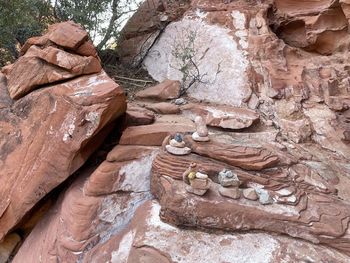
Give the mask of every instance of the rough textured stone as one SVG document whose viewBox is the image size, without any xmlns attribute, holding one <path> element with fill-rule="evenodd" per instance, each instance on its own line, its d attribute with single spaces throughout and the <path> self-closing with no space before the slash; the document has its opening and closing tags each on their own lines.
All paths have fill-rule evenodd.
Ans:
<svg viewBox="0 0 350 263">
<path fill-rule="evenodd" d="M 125 98 L 121 89 L 103 72 L 98 74 L 81 77 L 70 81 L 33 92 L 18 101 L 10 108 L 1 109 L 0 148 L 0 165 L 1 171 L 0 182 L 2 186 L 0 190 L 0 239 L 24 216 L 26 212 L 51 190 L 62 182 L 82 165 L 89 156 L 100 144 L 105 135 L 98 136 L 104 127 L 113 121 L 124 112 L 126 107 Z"/>
<path fill-rule="evenodd" d="M 218 178 L 220 185 L 224 187 L 233 186 L 238 187 L 240 184 L 240 182 L 236 174 L 229 170 L 222 170 L 224 171 L 220 171 L 219 175 L 218 173 Z"/>
<path fill-rule="evenodd" d="M 263 169 L 257 173 L 244 171 L 228 164 L 227 160 L 216 161 L 193 154 L 185 157 L 176 157 L 161 153 L 154 160 L 151 186 L 152 192 L 161 203 L 161 218 L 170 224 L 217 229 L 243 230 L 258 229 L 268 232 L 274 232 L 300 238 L 318 244 L 323 244 L 340 250 L 349 256 L 350 246 L 344 246 L 350 238 L 347 231 L 348 226 L 341 223 L 343 219 L 347 217 L 350 212 L 350 208 L 346 202 L 338 197 L 335 192 L 329 184 L 322 186 L 323 179 L 315 177 L 314 181 L 306 178 L 312 174 L 316 174 L 320 169 L 316 166 L 294 165 L 290 164 L 289 168 L 277 166 L 273 169 Z M 194 162 L 202 169 L 206 171 L 213 182 L 218 182 L 218 173 L 224 168 L 234 171 L 242 183 L 244 196 L 254 200 L 259 199 L 255 189 L 262 188 L 269 192 L 269 196 L 279 202 L 266 205 L 257 201 L 253 202 L 242 198 L 237 201 L 229 201 L 222 196 L 219 191 L 221 185 L 214 183 L 210 188 L 205 198 L 197 198 L 186 193 L 186 185 L 182 180 L 182 175 L 189 165 Z M 248 195 L 247 191 L 254 192 L 254 198 Z"/>
<path fill-rule="evenodd" d="M 51 212 L 55 220 L 46 219 L 39 223 L 17 255 L 17 262 L 32 260 L 75 262 L 156 262 L 261 262 L 349 262 L 350 249 L 349 220 L 350 216 L 349 145 L 350 100 L 349 93 L 349 40 L 350 2 L 346 0 L 301 1 L 297 0 L 232 1 L 228 0 L 189 0 L 179 1 L 158 0 L 145 2 L 123 30 L 120 46 L 121 60 L 135 66 L 142 64 L 153 77 L 161 81 L 168 78 L 183 81 L 185 68 L 181 67 L 183 57 L 173 51 L 177 47 L 187 48 L 191 37 L 195 36 L 187 51 L 195 53 L 193 60 L 202 79 L 190 87 L 184 99 L 192 104 L 180 107 L 182 112 L 171 115 L 160 115 L 171 111 L 163 105 L 154 117 L 155 125 L 135 127 L 126 130 L 122 139 L 126 145 L 117 146 L 99 167 L 83 174 L 66 193 Z M 190 126 L 192 130 L 183 132 L 184 141 L 194 152 L 185 156 L 175 156 L 165 151 L 178 126 Z M 210 142 L 198 143 L 191 140 L 194 116 L 200 115 L 210 126 Z M 218 174 L 224 169 L 231 170 L 238 177 L 241 189 L 221 186 Z M 190 187 L 190 180 L 197 171 L 207 174 L 211 183 L 208 191 Z M 162 93 L 158 91 L 154 97 L 134 101 L 134 105 L 157 109 L 160 105 L 152 102 Z M 134 124 L 150 124 L 143 108 L 133 110 Z M 63 50 L 81 55 L 80 51 L 92 56 L 89 41 L 80 46 Z M 33 45 L 43 49 L 56 46 L 48 38 L 32 39 Z M 16 104 L 5 93 L 0 93 L 0 109 Z M 243 188 L 255 193 L 254 201 L 237 196 Z M 145 200 L 153 198 L 149 191 L 150 184 L 154 198 L 159 200 L 144 204 Z M 140 144 L 162 145 L 161 150 Z M 0 78 L 0 91 L 7 84 Z M 13 66 L 8 66 L 2 72 L 10 72 Z M 141 206 L 134 215 L 135 207 Z"/>
<path fill-rule="evenodd" d="M 245 147 L 233 146 L 229 144 L 220 143 L 212 140 L 212 141 L 204 143 L 199 143 L 194 141 L 188 137 L 186 137 L 189 146 L 192 150 L 192 152 L 196 153 L 202 156 L 206 156 L 220 161 L 224 161 L 231 165 L 243 168 L 249 170 L 259 170 L 273 166 L 279 162 L 279 158 L 272 153 L 265 149 L 249 147 Z"/>
</svg>

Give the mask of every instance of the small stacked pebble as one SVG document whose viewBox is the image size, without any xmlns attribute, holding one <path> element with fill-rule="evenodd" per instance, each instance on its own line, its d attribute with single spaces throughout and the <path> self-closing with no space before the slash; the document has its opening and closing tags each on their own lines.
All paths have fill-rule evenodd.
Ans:
<svg viewBox="0 0 350 263">
<path fill-rule="evenodd" d="M 193 162 L 188 169 L 184 172 L 183 176 L 183 180 L 188 186 L 186 187 L 186 191 L 201 196 L 205 194 L 210 187 L 211 181 L 208 176 L 208 175 L 202 172 L 198 172 L 197 169 L 197 165 Z"/>
<path fill-rule="evenodd" d="M 222 196 L 234 199 L 239 199 L 241 195 L 239 187 L 240 183 L 240 182 L 236 174 L 235 174 L 230 170 L 224 169 L 219 173 L 218 178 L 220 185 L 219 192 Z"/>
<path fill-rule="evenodd" d="M 180 134 L 176 134 L 173 139 L 171 139 L 168 145 L 166 145 L 166 151 L 174 155 L 179 155 L 179 156 L 183 155 L 187 155 L 191 153 L 191 149 L 187 147 L 186 146 L 182 136 Z"/>
<path fill-rule="evenodd" d="M 195 119 L 196 130 L 197 131 L 192 134 L 192 138 L 194 141 L 201 142 L 206 142 L 210 140 L 208 136 L 208 130 L 206 124 L 204 120 L 201 116 L 197 116 Z"/>
</svg>

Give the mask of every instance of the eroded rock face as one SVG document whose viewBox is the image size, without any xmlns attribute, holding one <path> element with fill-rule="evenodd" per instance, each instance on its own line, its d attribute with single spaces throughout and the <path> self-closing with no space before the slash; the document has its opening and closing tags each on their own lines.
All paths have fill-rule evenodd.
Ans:
<svg viewBox="0 0 350 263">
<path fill-rule="evenodd" d="M 261 120 L 269 122 L 281 129 L 284 134 L 290 134 L 296 142 L 316 141 L 329 150 L 341 149 L 342 156 L 349 156 L 346 134 L 349 129 L 348 122 L 349 106 L 348 49 L 350 39 L 348 33 L 349 5 L 348 1 L 293 1 L 266 0 L 262 1 L 205 1 L 193 0 L 185 9 L 178 7 L 183 13 L 174 21 L 170 22 L 144 55 L 143 63 L 153 77 L 160 81 L 167 78 L 183 80 L 184 72 L 178 50 L 186 50 L 186 46 L 195 53 L 192 57 L 202 77 L 201 81 L 188 90 L 188 95 L 193 98 L 213 103 L 255 109 L 262 116 Z M 327 128 L 320 128 L 315 118 L 323 118 Z M 172 10 L 164 3 L 162 11 L 154 11 L 158 14 Z M 134 31 L 126 25 L 125 32 Z M 142 19 L 141 15 L 136 14 L 134 19 Z M 142 35 L 135 33 L 134 38 Z M 148 32 L 154 32 L 151 26 Z M 138 11 L 142 14 L 144 7 Z M 180 40 L 179 46 L 176 40 Z M 283 108 L 289 111 L 284 112 Z"/>
<path fill-rule="evenodd" d="M 39 257 L 44 262 L 76 262 L 83 259 L 88 251 L 94 246 L 104 243 L 127 226 L 133 215 L 136 208 L 151 197 L 150 190 L 150 173 L 152 162 L 159 150 L 153 147 L 117 146 L 109 154 L 104 162 L 98 167 L 90 167 L 83 172 L 77 181 L 63 194 L 58 202 L 35 228 L 26 240 L 13 262 L 36 262 Z"/>
<path fill-rule="evenodd" d="M 1 82 L 0 135 L 0 240 L 46 194 L 65 180 L 80 167 L 100 144 L 108 133 L 108 125 L 125 112 L 126 106 L 125 97 L 121 88 L 102 71 L 98 58 L 93 56 L 87 57 L 65 52 L 57 46 L 42 47 L 36 44 L 40 39 L 27 41 L 32 44 L 25 54 L 14 64 L 5 69 L 5 74 L 7 81 Z M 84 62 L 93 60 L 99 65 L 95 69 L 84 73 L 98 73 L 81 76 L 59 84 L 47 85 L 38 90 L 32 91 L 37 79 L 42 85 L 52 82 L 39 75 L 48 73 L 58 77 L 54 69 L 50 70 L 51 63 L 60 66 L 55 68 L 60 70 L 67 66 L 78 72 L 84 71 Z M 77 35 L 72 35 L 68 38 L 65 34 L 61 35 L 61 30 L 68 34 L 65 24 L 56 25 L 55 30 L 41 38 L 48 38 L 68 48 L 77 48 L 87 40 L 86 32 L 80 35 L 82 28 L 67 22 L 68 28 L 72 27 L 78 30 Z M 12 102 L 6 90 L 14 94 L 18 100 Z M 67 53 L 63 60 L 56 59 L 63 52 Z M 16 68 L 27 67 L 25 72 L 17 72 Z M 40 67 L 29 67 L 34 64 Z M 25 60 L 29 64 L 21 64 Z M 19 85 L 14 89 L 15 82 Z"/>
<path fill-rule="evenodd" d="M 284 236 L 274 236 L 263 233 L 253 234 L 249 234 L 207 233 L 198 231 L 181 229 L 172 226 L 162 222 L 159 216 L 160 210 L 159 204 L 155 201 L 149 201 L 143 205 L 137 210 L 133 220 L 127 229 L 104 244 L 98 245 L 85 256 L 83 262 L 121 262 L 125 263 L 142 262 L 170 263 L 175 262 L 198 262 L 202 263 L 211 262 L 245 262 L 249 263 L 292 262 L 302 261 L 306 255 L 316 261 L 329 261 L 346 262 L 349 258 L 335 250 L 323 247 L 321 251 L 314 245 L 307 242 L 294 240 Z"/>
</svg>

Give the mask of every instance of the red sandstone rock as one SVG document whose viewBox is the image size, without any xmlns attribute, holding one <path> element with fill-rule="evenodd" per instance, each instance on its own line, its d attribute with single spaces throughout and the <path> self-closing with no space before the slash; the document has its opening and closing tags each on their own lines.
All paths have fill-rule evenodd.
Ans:
<svg viewBox="0 0 350 263">
<path fill-rule="evenodd" d="M 137 12 L 137 15 L 133 16 L 127 23 L 121 33 L 121 38 L 122 40 L 118 52 L 121 56 L 124 63 L 134 66 L 139 66 L 144 56 L 157 39 L 162 30 L 166 25 L 170 21 L 176 20 L 178 18 L 185 12 L 191 1 L 183 1 L 151 0 L 146 0 L 141 5 Z"/>
<path fill-rule="evenodd" d="M 94 57 L 84 57 L 66 52 L 62 50 L 52 47 L 41 49 L 35 46 L 31 46 L 25 55 L 18 59 L 13 65 L 10 70 L 5 73 L 8 83 L 8 87 L 11 98 L 17 99 L 27 94 L 34 89 L 43 85 L 52 83 L 75 77 L 76 76 L 100 72 L 101 66 L 98 59 Z"/>
<path fill-rule="evenodd" d="M 44 85 L 72 78 L 77 76 L 101 72 L 102 68 L 95 49 L 86 32 L 78 25 L 72 22 L 65 22 L 57 24 L 51 25 L 44 36 L 31 38 L 24 45 L 21 50 L 22 56 L 12 65 L 2 70 L 6 76 L 8 81 L 8 87 L 11 98 L 16 99 L 22 97 L 30 92 L 34 89 L 41 87 Z M 61 49 L 66 47 L 67 51 Z"/>
<path fill-rule="evenodd" d="M 153 87 L 148 88 L 137 93 L 136 97 L 144 99 L 149 99 L 164 100 L 175 99 L 179 97 L 180 89 L 180 83 L 177 81 L 170 80 L 166 80 L 161 83 Z"/>
<path fill-rule="evenodd" d="M 125 121 L 125 125 L 126 127 L 133 126 L 146 125 L 151 124 L 155 121 L 155 116 L 153 112 L 144 108 L 134 105 L 133 105 L 129 103 L 128 106 L 126 113 Z"/>
<path fill-rule="evenodd" d="M 202 143 L 193 141 L 189 136 L 185 138 L 192 150 L 192 151 L 202 156 L 206 156 L 220 161 L 223 161 L 229 164 L 248 170 L 259 170 L 271 167 L 275 165 L 279 162 L 279 158 L 277 156 L 265 149 L 259 148 L 234 146 L 230 144 L 226 144 L 213 141 Z"/>
<path fill-rule="evenodd" d="M 184 114 L 194 120 L 195 116 L 199 116 L 203 117 L 207 125 L 211 126 L 237 130 L 238 129 L 248 128 L 255 122 L 259 119 L 259 115 L 255 111 L 243 108 L 232 107 L 226 106 L 203 106 L 196 104 L 189 104 L 182 107 L 181 109 Z"/>
<path fill-rule="evenodd" d="M 250 128 L 249 133 L 211 130 L 211 143 L 194 143 L 188 135 L 186 141 L 194 153 L 180 158 L 162 151 L 154 161 L 151 185 L 153 193 L 160 201 L 143 205 L 134 216 L 134 208 L 149 197 L 149 169 L 157 149 L 137 145 L 160 145 L 162 139 L 180 127 L 191 126 L 186 119 L 176 115 L 157 116 L 155 125 L 128 128 L 122 138 L 126 145 L 116 147 L 96 170 L 86 173 L 87 178 L 80 179 L 66 193 L 47 217 L 37 226 L 18 253 L 15 262 L 36 262 L 39 257 L 44 261 L 87 262 L 222 262 L 300 262 L 306 259 L 317 262 L 349 262 L 349 178 L 349 141 L 350 101 L 347 57 L 350 38 L 347 31 L 350 12 L 348 0 L 299 1 L 295 0 L 257 1 L 167 1 L 144 1 L 139 12 L 130 20 L 123 33 L 121 59 L 137 66 L 141 60 L 156 79 L 181 79 L 181 75 L 174 67 L 175 59 L 170 53 L 177 39 L 184 44 L 186 32 L 195 29 L 199 35 L 194 45 L 200 59 L 199 69 L 205 76 L 202 83 L 193 86 L 187 93 L 194 98 L 227 106 L 206 105 L 183 110 L 186 116 L 201 115 L 208 117 L 213 126 L 234 129 Z M 274 200 L 271 205 L 241 198 L 236 200 L 224 196 L 216 175 L 225 168 L 231 170 L 238 176 L 243 188 L 264 189 Z M 195 161 L 213 182 L 207 194 L 201 197 L 187 193 L 181 175 Z M 77 38 L 64 43 L 75 53 L 86 56 L 95 56 L 88 40 L 78 45 L 79 39 L 85 39 L 84 34 L 78 34 Z M 138 107 L 129 113 L 130 124 L 147 124 L 154 120 Z M 32 40 L 32 44 L 44 50 L 48 47 L 57 47 L 46 37 Z M 0 92 L 0 110 L 14 104 L 7 94 Z M 0 131 L 11 132 L 14 124 L 5 120 Z M 0 140 L 0 149 L 8 149 L 7 140 Z M 25 102 L 22 109 L 14 112 L 19 115 L 27 111 Z M 163 223 L 160 218 L 171 224 L 186 227 L 179 228 Z M 150 96 L 157 99 L 162 92 L 157 91 Z M 10 72 L 13 66 L 8 66 L 3 73 Z M 261 124 L 251 126 L 260 117 Z M 209 230 L 209 234 L 191 228 Z M 5 87 L 0 77 L 0 91 Z M 247 234 L 233 233 L 236 229 Z"/>
<path fill-rule="evenodd" d="M 1 242 L 0 243 L 0 262 L 10 262 L 10 258 L 15 249 L 19 244 L 21 240 L 21 237 L 17 234 L 10 234 Z"/>
<path fill-rule="evenodd" d="M 89 156 L 98 146 L 103 138 L 99 138 L 99 134 L 105 127 L 126 111 L 125 98 L 121 89 L 103 71 L 101 73 L 82 77 L 70 81 L 33 92 L 16 102 L 9 108 L 1 109 L 0 148 L 0 182 L 2 186 L 0 190 L 0 239 L 43 197 L 51 190 L 62 182 L 82 165 Z"/>
<path fill-rule="evenodd" d="M 194 131 L 194 126 L 183 124 L 160 123 L 156 123 L 151 125 L 140 126 L 130 127 L 125 130 L 120 140 L 120 145 L 134 145 L 157 146 L 161 146 L 164 140 L 168 135 L 177 133 L 189 133 Z"/>
<path fill-rule="evenodd" d="M 348 255 L 350 254 L 350 247 L 346 245 L 350 238 L 347 225 L 342 224 L 343 219 L 348 217 L 350 213 L 350 207 L 347 203 L 330 193 L 326 194 L 323 190 L 303 180 L 298 180 L 294 190 L 290 190 L 292 177 L 287 176 L 283 177 L 280 173 L 289 173 L 285 171 L 261 171 L 258 176 L 242 172 L 223 162 L 215 162 L 202 157 L 192 155 L 187 157 L 176 157 L 163 153 L 158 155 L 153 165 L 152 181 L 151 185 L 152 193 L 160 200 L 161 208 L 161 218 L 167 222 L 178 226 L 197 227 L 231 230 L 259 230 L 275 232 L 288 235 L 310 241 L 316 244 L 320 243 L 340 250 Z M 207 173 L 213 182 L 218 182 L 218 172 L 224 167 L 234 171 L 243 183 L 243 187 L 267 189 L 271 195 L 275 193 L 275 200 L 279 194 L 286 194 L 286 198 L 278 198 L 278 202 L 268 205 L 263 205 L 256 201 L 252 201 L 242 198 L 236 201 L 221 196 L 219 190 L 221 186 L 217 183 L 213 183 L 207 193 L 205 198 L 193 196 L 185 191 L 186 185 L 182 180 L 182 174 L 192 162 L 196 162 L 199 169 Z"/>
<path fill-rule="evenodd" d="M 98 58 L 93 56 L 85 57 L 60 49 L 45 40 L 48 39 L 68 49 L 72 52 L 87 40 L 87 33 L 73 23 L 69 22 L 51 26 L 47 34 L 41 38 L 29 40 L 25 54 L 16 61 L 13 65 L 6 67 L 4 71 L 7 79 L 7 85 L 1 78 L 0 83 L 1 94 L 0 102 L 0 170 L 0 240 L 21 220 L 32 207 L 48 193 L 64 181 L 81 166 L 102 142 L 110 130 L 109 125 L 125 112 L 126 106 L 125 97 L 121 88 L 102 71 Z M 73 77 L 76 78 L 54 85 L 43 85 Z M 39 84 L 43 89 L 33 91 Z M 14 103 L 9 96 L 18 99 Z M 5 87 L 9 90 L 10 95 L 5 91 Z"/>
<path fill-rule="evenodd" d="M 152 162 L 158 150 L 158 148 L 126 146 L 118 146 L 111 151 L 106 160 L 98 167 L 89 167 L 83 170 L 78 178 L 60 197 L 57 203 L 34 229 L 26 240 L 12 262 L 36 262 L 39 258 L 44 262 L 54 262 L 58 261 L 69 262 L 76 262 L 83 259 L 90 249 L 110 239 L 112 234 L 122 231 L 129 222 L 136 208 L 151 197 L 150 192 L 150 173 Z"/>
<path fill-rule="evenodd" d="M 92 41 L 88 39 L 88 35 L 86 31 L 79 25 L 71 21 L 50 25 L 45 35 L 28 39 L 21 49 L 21 55 L 24 55 L 27 51 L 32 45 L 38 46 L 42 48 L 52 45 L 57 45 L 66 48 L 75 53 L 84 56 L 92 56 L 97 57 L 97 53 Z"/>
<path fill-rule="evenodd" d="M 162 114 L 176 114 L 180 113 L 180 107 L 174 104 L 165 102 L 161 102 L 159 103 L 151 104 L 146 106 L 146 108 L 155 112 L 155 113 Z"/>
</svg>

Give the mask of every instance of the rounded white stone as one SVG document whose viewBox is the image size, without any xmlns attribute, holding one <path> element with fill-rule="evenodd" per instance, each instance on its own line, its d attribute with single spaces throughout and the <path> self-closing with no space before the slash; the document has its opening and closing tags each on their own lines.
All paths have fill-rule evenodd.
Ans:
<svg viewBox="0 0 350 263">
<path fill-rule="evenodd" d="M 180 142 L 176 141 L 175 139 L 171 139 L 170 141 L 170 145 L 174 147 L 180 148 L 184 148 L 185 147 L 185 143 L 184 141 Z"/>
<path fill-rule="evenodd" d="M 210 140 L 208 136 L 204 137 L 198 136 L 200 135 L 196 132 L 192 134 L 192 138 L 194 141 L 201 142 L 208 142 Z"/>
<path fill-rule="evenodd" d="M 196 174 L 196 178 L 201 179 L 207 179 L 208 177 L 208 175 L 203 173 L 197 172 Z"/>
<path fill-rule="evenodd" d="M 168 152 L 174 155 L 179 155 L 179 156 L 183 155 L 187 155 L 191 153 L 191 149 L 187 147 L 181 148 L 174 147 L 170 145 L 166 145 L 166 148 L 167 152 Z"/>
</svg>

